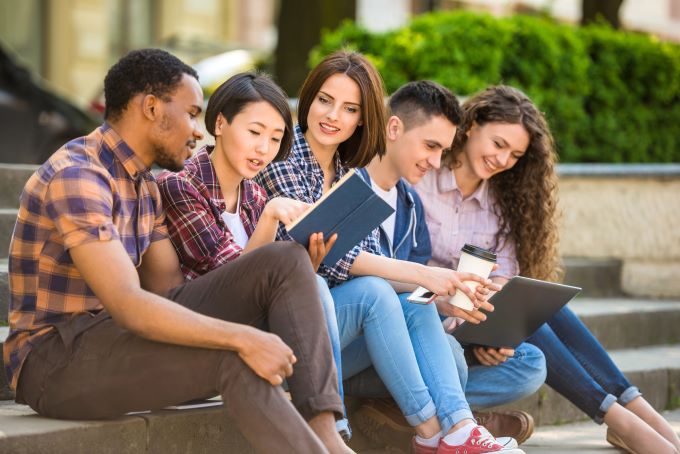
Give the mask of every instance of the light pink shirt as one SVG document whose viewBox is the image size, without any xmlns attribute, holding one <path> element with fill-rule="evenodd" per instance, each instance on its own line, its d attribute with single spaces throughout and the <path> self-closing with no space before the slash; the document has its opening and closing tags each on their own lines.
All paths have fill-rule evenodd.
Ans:
<svg viewBox="0 0 680 454">
<path fill-rule="evenodd" d="M 458 266 L 462 246 L 467 243 L 494 251 L 497 255 L 498 270 L 492 273 L 491 277 L 511 278 L 520 272 L 515 252 L 514 243 L 502 236 L 497 246 L 495 239 L 499 226 L 499 218 L 494 209 L 495 204 L 489 190 L 487 181 L 483 181 L 473 194 L 464 199 L 457 185 L 453 171 L 446 166 L 438 170 L 428 172 L 415 187 L 422 200 L 432 245 L 432 258 L 428 264 L 454 269 Z"/>
</svg>

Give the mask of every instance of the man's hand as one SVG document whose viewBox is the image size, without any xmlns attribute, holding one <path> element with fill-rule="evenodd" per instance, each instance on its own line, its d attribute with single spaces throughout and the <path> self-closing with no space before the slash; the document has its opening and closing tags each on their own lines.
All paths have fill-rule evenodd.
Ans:
<svg viewBox="0 0 680 454">
<path fill-rule="evenodd" d="M 479 307 L 469 311 L 453 305 L 449 303 L 450 296 L 438 296 L 435 301 L 438 312 L 442 315 L 449 317 L 457 317 L 474 324 L 478 324 L 486 320 L 487 316 L 482 310 L 489 312 L 494 312 L 494 306 L 487 301 L 478 301 Z"/>
<path fill-rule="evenodd" d="M 323 232 L 315 233 L 310 235 L 308 251 L 312 264 L 313 269 L 316 271 L 327 254 L 331 250 L 337 239 L 337 234 L 333 234 L 328 241 L 324 243 Z"/>
<path fill-rule="evenodd" d="M 473 352 L 478 361 L 485 366 L 495 366 L 507 361 L 508 358 L 512 358 L 515 352 L 514 349 L 506 348 L 501 348 L 497 349 L 489 347 L 484 347 L 478 346 L 473 348 Z"/>
<path fill-rule="evenodd" d="M 242 335 L 237 350 L 240 357 L 257 375 L 275 386 L 279 385 L 283 382 L 284 378 L 291 376 L 293 372 L 293 365 L 297 360 L 293 352 L 277 335 L 259 330 L 255 328 L 251 328 Z"/>
</svg>

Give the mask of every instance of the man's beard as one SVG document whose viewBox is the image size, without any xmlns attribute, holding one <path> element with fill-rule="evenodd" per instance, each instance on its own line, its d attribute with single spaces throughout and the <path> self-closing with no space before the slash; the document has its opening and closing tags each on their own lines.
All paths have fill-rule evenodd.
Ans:
<svg viewBox="0 0 680 454">
<path fill-rule="evenodd" d="M 154 148 L 155 164 L 164 169 L 168 170 L 172 172 L 177 172 L 181 171 L 184 167 L 184 161 L 179 162 L 162 146 L 155 146 Z"/>
</svg>

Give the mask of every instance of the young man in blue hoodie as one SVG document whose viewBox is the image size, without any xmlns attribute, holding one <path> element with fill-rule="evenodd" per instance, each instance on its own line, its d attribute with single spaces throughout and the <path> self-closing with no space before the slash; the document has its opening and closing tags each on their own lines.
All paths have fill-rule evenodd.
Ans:
<svg viewBox="0 0 680 454">
<path fill-rule="evenodd" d="M 412 187 L 431 169 L 439 169 L 442 154 L 449 150 L 462 114 L 458 101 L 448 89 L 429 81 L 418 81 L 405 84 L 391 96 L 389 104 L 390 115 L 386 128 L 386 154 L 382 158 L 377 155 L 366 168 L 360 170 L 363 177 L 382 198 L 395 209 L 395 213 L 380 226 L 382 253 L 393 258 L 426 264 L 431 257 L 431 244 L 422 204 L 419 197 Z M 515 349 L 485 349 L 485 356 L 495 358 L 495 366 L 482 366 L 471 361 L 470 368 L 466 367 L 464 350 L 453 336 L 449 337 L 468 402 L 472 408 L 478 410 L 516 401 L 535 392 L 546 379 L 545 358 L 539 349 L 529 344 L 522 344 Z M 409 435 L 412 431 L 394 404 L 389 399 L 373 399 L 364 404 L 356 413 L 362 425 L 378 425 L 385 429 L 386 438 L 399 439 L 398 432 Z M 533 421 L 530 415 L 518 411 L 479 413 L 475 415 L 495 436 L 511 436 L 520 443 L 528 438 L 533 430 Z M 372 368 L 348 380 L 349 394 L 382 397 L 381 383 Z M 483 311 L 466 311 L 448 304 L 447 297 L 435 301 L 442 317 L 458 317 L 470 323 L 479 323 L 486 319 Z M 404 283 L 392 282 L 393 286 L 403 300 L 416 288 Z M 487 311 L 494 310 L 490 303 L 484 302 L 481 307 Z"/>
</svg>

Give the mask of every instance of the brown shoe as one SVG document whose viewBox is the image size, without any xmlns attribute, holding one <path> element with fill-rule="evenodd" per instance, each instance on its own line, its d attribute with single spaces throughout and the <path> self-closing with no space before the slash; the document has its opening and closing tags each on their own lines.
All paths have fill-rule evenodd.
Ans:
<svg viewBox="0 0 680 454">
<path fill-rule="evenodd" d="M 401 411 L 393 399 L 387 398 L 385 399 L 368 399 L 350 416 L 353 421 L 352 427 L 358 429 L 372 442 L 380 445 L 398 448 L 406 451 L 411 444 L 411 440 L 415 433 L 414 428 L 408 424 Z"/>
<path fill-rule="evenodd" d="M 609 428 L 607 428 L 606 435 L 606 439 L 610 444 L 627 452 L 633 454 L 637 454 L 636 452 L 627 446 L 621 438 L 613 431 Z"/>
<path fill-rule="evenodd" d="M 480 412 L 474 412 L 474 416 L 478 424 L 486 427 L 491 434 L 496 438 L 503 437 L 513 437 L 520 445 L 532 435 L 534 428 L 534 422 L 532 416 L 525 412 L 517 410 L 502 410 L 504 411 Z"/>
</svg>

